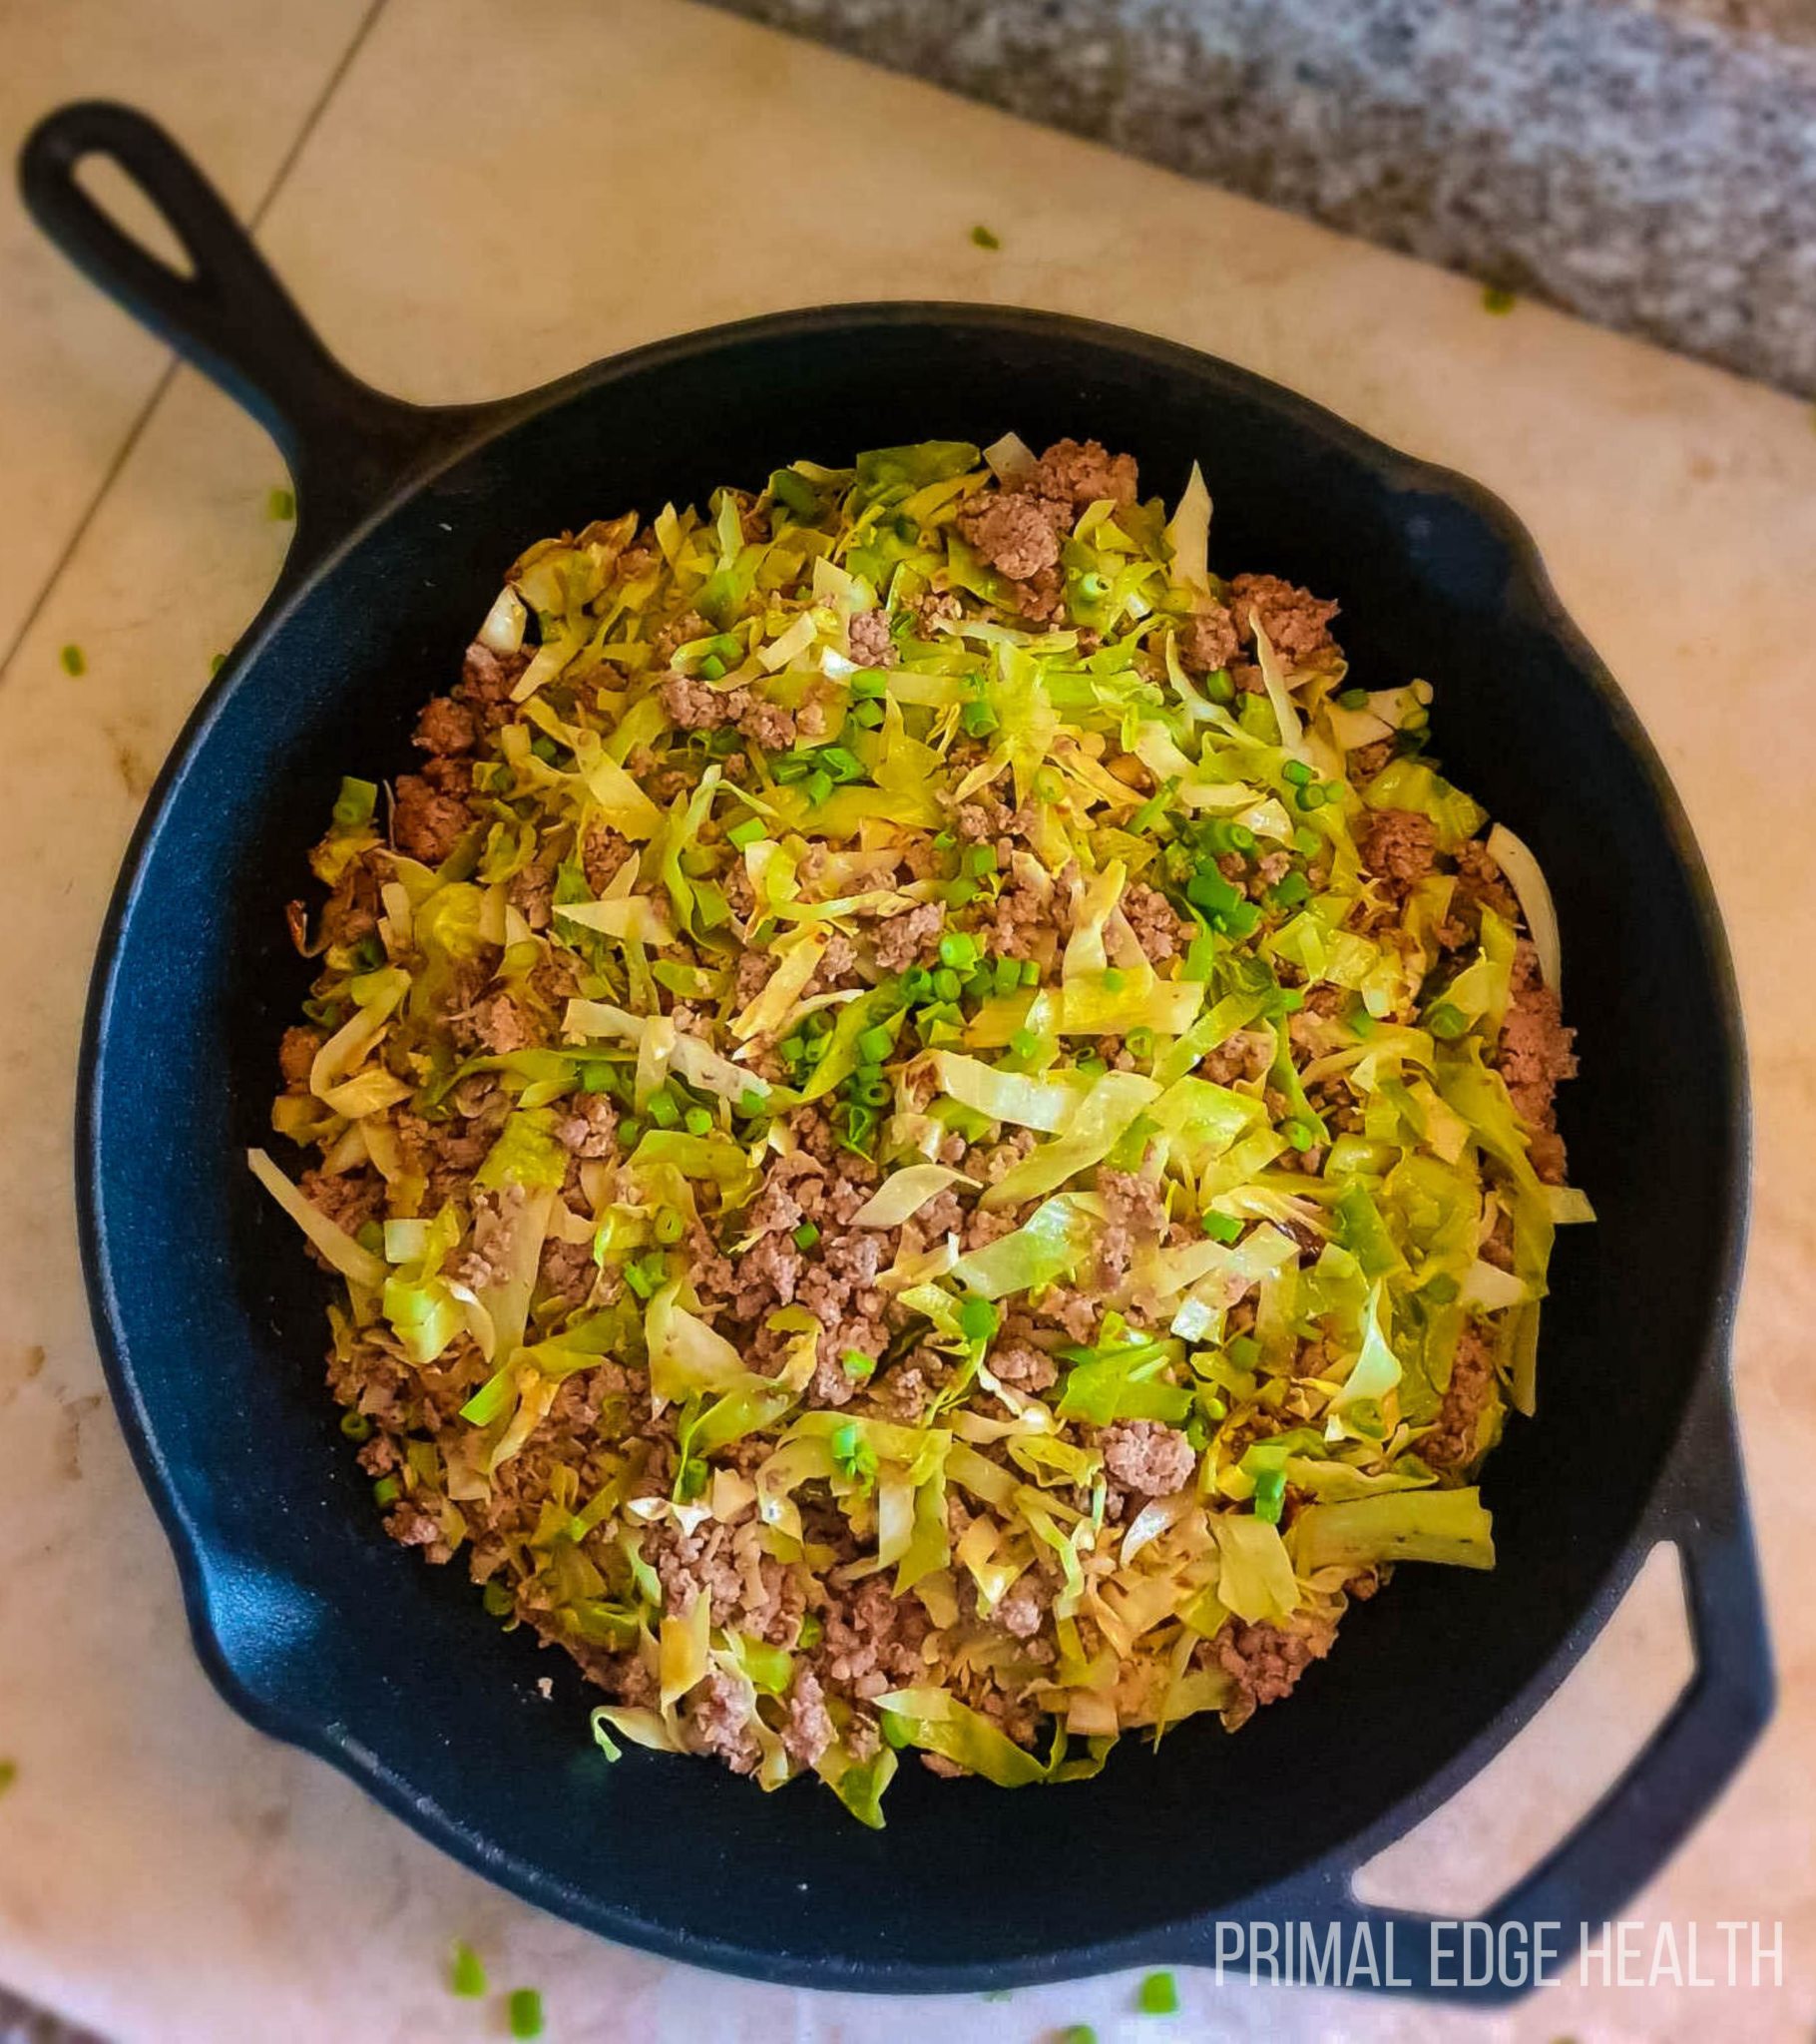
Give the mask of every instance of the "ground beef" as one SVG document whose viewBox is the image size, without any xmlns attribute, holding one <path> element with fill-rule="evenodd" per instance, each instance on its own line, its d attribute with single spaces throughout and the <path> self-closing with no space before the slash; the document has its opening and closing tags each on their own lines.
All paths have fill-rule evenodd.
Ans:
<svg viewBox="0 0 1816 2044">
<path fill-rule="evenodd" d="M 507 884 L 507 898 L 533 931 L 545 930 L 551 925 L 554 873 L 550 866 L 538 863 L 529 865 L 513 876 Z"/>
<path fill-rule="evenodd" d="M 1563 1023 L 1558 995 L 1538 978 L 1536 953 L 1524 940 L 1517 950 L 1513 995 L 1504 1021 L 1497 1062 L 1515 1109 L 1532 1134 L 1531 1151 L 1535 1169 L 1547 1183 L 1564 1183 L 1565 1150 L 1555 1131 L 1555 1095 L 1558 1084 L 1577 1073 L 1573 1030 Z"/>
<path fill-rule="evenodd" d="M 472 708 L 449 697 L 432 698 L 420 715 L 413 738 L 414 745 L 425 752 L 440 756 L 469 754 L 479 742 L 478 721 Z"/>
<path fill-rule="evenodd" d="M 1178 916 L 1159 890 L 1143 882 L 1132 882 L 1125 891 L 1122 904 L 1124 914 L 1149 962 L 1158 967 L 1176 956 L 1182 947 L 1185 932 Z"/>
<path fill-rule="evenodd" d="M 1236 1694 L 1224 1717 L 1232 1728 L 1248 1719 L 1258 1706 L 1278 1701 L 1288 1696 L 1309 1665 L 1327 1656 L 1335 1638 L 1335 1625 L 1324 1619 L 1280 1626 L 1268 1623 L 1246 1624 L 1232 1617 L 1200 1654 L 1230 1677 Z"/>
<path fill-rule="evenodd" d="M 1064 524 L 1057 518 L 1051 501 L 1019 490 L 982 493 L 959 517 L 960 530 L 987 564 L 1014 582 L 1027 582 L 1057 567 Z"/>
<path fill-rule="evenodd" d="M 1039 1633 L 1044 1620 L 1049 1599 L 1041 1578 L 1032 1572 L 1021 1577 L 1001 1599 L 992 1615 L 996 1624 L 1016 1639 L 1029 1640 Z"/>
<path fill-rule="evenodd" d="M 905 913 L 893 916 L 878 925 L 873 938 L 876 963 L 885 972 L 898 973 L 906 970 L 932 951 L 944 926 L 944 910 L 938 902 L 920 903 Z"/>
<path fill-rule="evenodd" d="M 1433 870 L 1437 846 L 1436 826 L 1432 818 L 1419 812 L 1388 808 L 1371 812 L 1362 851 L 1363 861 L 1370 871 L 1396 884 L 1401 892 Z"/>
<path fill-rule="evenodd" d="M 584 1305 L 591 1296 L 600 1275 L 600 1268 L 594 1257 L 591 1242 L 573 1243 L 553 1239 L 544 1246 L 539 1269 L 539 1281 L 547 1295 L 560 1300 L 570 1311 Z"/>
<path fill-rule="evenodd" d="M 705 682 L 671 672 L 660 682 L 659 695 L 664 711 L 675 725 L 683 730 L 715 730 L 735 723 L 749 701 L 747 692 L 741 689 L 717 691 Z"/>
<path fill-rule="evenodd" d="M 885 1577 L 873 1575 L 861 1580 L 853 1593 L 823 1611 L 823 1641 L 817 1657 L 819 1674 L 865 1698 L 877 1696 L 899 1683 L 910 1684 L 926 1676 L 919 1651 L 930 1625 L 923 1607 L 915 1598 L 895 1598 Z"/>
<path fill-rule="evenodd" d="M 872 669 L 896 666 L 899 657 L 890 633 L 888 616 L 882 610 L 871 610 L 854 615 L 849 621 L 848 636 L 851 658 L 860 665 Z"/>
<path fill-rule="evenodd" d="M 501 991 L 482 1000 L 473 1011 L 474 1028 L 480 1040 L 491 1053 L 503 1055 L 536 1046 L 542 1033 L 533 1012 L 518 996 Z"/>
<path fill-rule="evenodd" d="M 1056 1381 L 1058 1372 L 1053 1358 L 1040 1349 L 1024 1343 L 1009 1343 L 993 1348 L 989 1358 L 989 1368 L 1003 1383 L 1032 1394 L 1037 1394 L 1047 1389 Z"/>
<path fill-rule="evenodd" d="M 325 1040 L 320 1031 L 295 1025 L 284 1030 L 279 1047 L 279 1064 L 282 1077 L 290 1087 L 307 1085 L 314 1059 Z"/>
<path fill-rule="evenodd" d="M 1254 623 L 1257 618 L 1276 654 L 1289 666 L 1300 667 L 1335 651 L 1328 626 L 1340 607 L 1335 602 L 1318 600 L 1305 591 L 1271 575 L 1238 575 L 1230 585 L 1231 608 L 1244 641 L 1254 640 Z"/>
<path fill-rule="evenodd" d="M 438 866 L 449 856 L 472 819 L 463 799 L 440 791 L 423 775 L 402 775 L 396 783 L 392 825 L 393 841 L 402 852 L 428 866 Z"/>
<path fill-rule="evenodd" d="M 1417 1452 L 1435 1468 L 1454 1468 L 1474 1459 L 1481 1417 L 1494 1397 L 1497 1376 L 1493 1341 L 1474 1320 L 1466 1323 L 1456 1351 L 1440 1411 L 1432 1430 L 1417 1446 Z"/>
<path fill-rule="evenodd" d="M 722 1760 L 734 1774 L 753 1774 L 761 1761 L 761 1749 L 745 1721 L 744 1691 L 728 1676 L 715 1670 L 694 1690 L 684 1704 L 683 1730 L 690 1751 Z"/>
<path fill-rule="evenodd" d="M 1145 1420 L 1122 1420 L 1105 1429 L 1101 1441 L 1107 1474 L 1126 1489 L 1150 1497 L 1168 1496 L 1184 1488 L 1194 1473 L 1197 1457 L 1183 1433 L 1157 1422 Z"/>
<path fill-rule="evenodd" d="M 1139 476 L 1135 458 L 1127 453 L 1112 455 L 1097 440 L 1082 442 L 1066 437 L 1050 446 L 1037 463 L 1036 482 L 1041 492 L 1083 509 L 1094 502 L 1107 499 L 1122 506 L 1135 503 Z"/>
<path fill-rule="evenodd" d="M 597 895 L 603 895 L 612 880 L 635 851 L 632 845 L 605 825 L 596 823 L 588 827 L 581 846 L 581 860 L 587 883 Z"/>
<path fill-rule="evenodd" d="M 1384 769 L 1397 753 L 1396 742 L 1391 737 L 1357 749 L 1347 756 L 1346 768 L 1349 778 L 1358 786 L 1363 785 Z"/>
<path fill-rule="evenodd" d="M 661 628 L 653 641 L 653 649 L 656 660 L 665 665 L 671 661 L 681 646 L 712 636 L 713 625 L 697 611 L 689 610 L 679 615 Z"/>
<path fill-rule="evenodd" d="M 1177 645 L 1180 663 L 1189 674 L 1203 676 L 1229 667 L 1238 652 L 1240 641 L 1235 621 L 1228 610 L 1218 604 L 1194 612 L 1180 624 Z"/>
<path fill-rule="evenodd" d="M 773 752 L 786 750 L 796 742 L 796 721 L 794 715 L 784 708 L 753 697 L 740 712 L 738 723 L 743 735 L 764 750 Z"/>
<path fill-rule="evenodd" d="M 788 1716 L 781 1733 L 784 1749 L 797 1765 L 811 1767 L 832 1743 L 835 1735 L 819 1681 L 810 1668 L 798 1667 L 788 1694 Z"/>
<path fill-rule="evenodd" d="M 574 1155 L 584 1159 L 597 1160 L 611 1156 L 616 1148 L 617 1109 L 604 1094 L 582 1094 L 572 1102 L 575 1111 L 556 1124 L 555 1133 L 558 1141 Z"/>
</svg>

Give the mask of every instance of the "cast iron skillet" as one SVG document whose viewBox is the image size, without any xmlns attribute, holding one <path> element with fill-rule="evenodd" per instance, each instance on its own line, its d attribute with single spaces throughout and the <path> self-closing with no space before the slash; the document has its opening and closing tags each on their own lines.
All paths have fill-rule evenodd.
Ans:
<svg viewBox="0 0 1816 2044">
<path fill-rule="evenodd" d="M 416 409 L 375 393 L 334 364 L 201 174 L 153 124 L 126 108 L 83 104 L 50 116 L 23 152 L 25 203 L 58 247 L 267 425 L 296 477 L 300 524 L 278 587 L 193 715 L 146 807 L 102 939 L 83 1048 L 77 1151 L 83 1245 L 98 1336 L 126 1431 L 177 1554 L 200 1655 L 228 1701 L 251 1721 L 330 1760 L 432 1839 L 529 1899 L 623 1941 L 712 1966 L 810 1985 L 945 1992 L 1215 1955 L 1216 1924 L 1305 1918 L 1396 1934 L 1397 1971 L 1432 1988 L 1423 1921 L 1358 1903 L 1352 1869 L 1468 1780 L 1530 1716 L 1587 1648 L 1655 1541 L 1682 1551 L 1698 1668 L 1672 1712 L 1595 1810 L 1489 1913 L 1494 1924 L 1598 1922 L 1648 1877 L 1720 1790 L 1769 1715 L 1772 1681 L 1724 1365 L 1744 1228 L 1746 1121 L 1735 995 L 1705 876 L 1663 772 L 1624 701 L 1554 601 L 1528 538 L 1499 502 L 1246 372 L 1173 344 L 1065 316 L 962 305 L 862 304 L 765 317 L 637 349 L 529 395 L 477 408 Z M 450 677 L 516 551 L 551 530 L 760 477 L 783 461 L 935 436 L 989 440 L 1012 425 L 1036 446 L 1069 432 L 1135 452 L 1149 486 L 1173 493 L 1198 455 L 1216 500 L 1216 565 L 1270 569 L 1342 600 L 1345 642 L 1362 681 L 1431 677 L 1446 766 L 1533 841 L 1556 887 L 1585 1076 L 1566 1094 L 1565 1131 L 1600 1224 L 1560 1238 L 1536 1421 L 1516 1424 L 1487 1473 L 1502 1561 L 1493 1575 L 1415 1568 L 1347 1620 L 1339 1652 L 1237 1738 L 1188 1725 L 1156 1757 L 1129 1742 L 1096 1783 L 1016 1794 L 903 1770 L 877 1835 L 810 1784 L 767 1797 L 713 1768 L 632 1753 L 614 1769 L 591 1749 L 576 1672 L 484 1618 L 458 1567 L 436 1573 L 385 1540 L 322 1389 L 323 1295 L 286 1221 L 250 1187 L 239 1156 L 265 1134 L 277 1036 L 304 989 L 281 916 L 342 773 L 403 770 L 415 709 Z M 75 183 L 84 157 L 109 155 L 160 207 L 194 266 L 182 277 L 125 237 Z"/>
</svg>

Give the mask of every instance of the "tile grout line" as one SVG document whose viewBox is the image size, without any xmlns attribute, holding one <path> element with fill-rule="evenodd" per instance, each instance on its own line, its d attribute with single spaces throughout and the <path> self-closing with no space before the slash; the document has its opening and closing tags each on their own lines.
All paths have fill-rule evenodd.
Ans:
<svg viewBox="0 0 1816 2044">
<path fill-rule="evenodd" d="M 135 415 L 102 478 L 0 658 L 0 687 L 9 679 L 16 660 L 141 440 L 181 367 L 183 358 L 179 352 L 164 363 L 150 392 Z M 303 151 L 389 1 L 370 0 L 364 14 L 301 121 L 294 136 L 244 222 L 246 232 L 254 236 L 280 194 Z"/>
</svg>

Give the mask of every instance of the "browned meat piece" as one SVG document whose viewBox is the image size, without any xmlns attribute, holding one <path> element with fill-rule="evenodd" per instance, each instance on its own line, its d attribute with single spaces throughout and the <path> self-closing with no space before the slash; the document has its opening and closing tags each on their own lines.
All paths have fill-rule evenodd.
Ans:
<svg viewBox="0 0 1816 2044">
<path fill-rule="evenodd" d="M 1340 608 L 1336 602 L 1321 600 L 1273 575 L 1238 575 L 1230 585 L 1231 607 L 1244 641 L 1253 641 L 1256 617 L 1280 659 L 1290 666 L 1301 666 L 1335 650 L 1328 627 Z"/>
<path fill-rule="evenodd" d="M 1184 946 L 1185 930 L 1177 914 L 1159 890 L 1143 882 L 1134 882 L 1126 889 L 1122 904 L 1124 913 L 1149 962 L 1158 967 L 1175 957 Z"/>
<path fill-rule="evenodd" d="M 871 610 L 853 616 L 849 621 L 848 634 L 851 658 L 859 664 L 872 669 L 896 666 L 899 657 L 890 633 L 888 616 L 882 610 Z"/>
<path fill-rule="evenodd" d="M 556 1124 L 555 1136 L 571 1153 L 584 1159 L 602 1159 L 612 1155 L 616 1147 L 617 1109 L 604 1094 L 582 1094 L 573 1103 L 576 1112 Z"/>
<path fill-rule="evenodd" d="M 806 1767 L 812 1766 L 832 1743 L 834 1731 L 818 1679 L 809 1668 L 801 1667 L 795 1673 L 788 1696 L 788 1717 L 781 1734 L 784 1749 L 797 1764 Z"/>
<path fill-rule="evenodd" d="M 1478 1324 L 1471 1320 L 1465 1326 L 1456 1351 L 1440 1411 L 1432 1431 L 1418 1443 L 1417 1452 L 1435 1468 L 1453 1468 L 1474 1460 L 1481 1417 L 1495 1395 L 1496 1375 L 1493 1342 Z"/>
<path fill-rule="evenodd" d="M 1283 1627 L 1269 1623 L 1247 1624 L 1231 1618 L 1208 1646 L 1208 1659 L 1225 1672 L 1235 1685 L 1236 1696 L 1225 1717 L 1233 1726 L 1246 1720 L 1257 1707 L 1287 1697 L 1308 1667 L 1328 1654 L 1336 1636 L 1334 1625 L 1325 1620 Z"/>
<path fill-rule="evenodd" d="M 314 1058 L 325 1039 L 319 1031 L 307 1027 L 295 1026 L 284 1031 L 279 1048 L 280 1071 L 287 1084 L 293 1087 L 307 1085 Z"/>
<path fill-rule="evenodd" d="M 940 904 L 928 901 L 878 924 L 874 938 L 876 963 L 884 972 L 902 972 L 930 953 L 944 927 L 944 912 Z"/>
<path fill-rule="evenodd" d="M 540 1033 L 532 1011 L 514 995 L 502 991 L 481 1001 L 474 1011 L 473 1020 L 477 1034 L 487 1049 L 495 1054 L 506 1054 L 532 1047 L 538 1042 Z"/>
<path fill-rule="evenodd" d="M 465 801 L 451 795 L 437 791 L 427 778 L 416 775 L 403 775 L 397 780 L 393 818 L 393 839 L 401 851 L 429 866 L 439 866 L 451 853 L 471 820 Z"/>
<path fill-rule="evenodd" d="M 1015 582 L 1026 582 L 1058 567 L 1063 524 L 1057 520 L 1050 500 L 1019 491 L 983 492 L 959 517 L 960 529 L 987 564 Z"/>
<path fill-rule="evenodd" d="M 553 870 L 546 864 L 536 863 L 523 868 L 507 883 L 507 900 L 523 915 L 531 930 L 546 930 L 552 921 Z"/>
<path fill-rule="evenodd" d="M 1103 498 L 1122 505 L 1135 502 L 1138 479 L 1136 463 L 1131 454 L 1111 454 L 1100 442 L 1064 438 L 1049 447 L 1036 465 L 1037 489 L 1081 509 Z"/>
<path fill-rule="evenodd" d="M 1371 813 L 1363 853 L 1364 864 L 1373 872 L 1399 884 L 1404 889 L 1433 870 L 1437 845 L 1436 826 L 1432 818 L 1419 812 L 1395 809 L 1381 809 Z"/>
<path fill-rule="evenodd" d="M 1180 624 L 1177 643 L 1179 659 L 1186 672 L 1200 677 L 1230 666 L 1238 651 L 1240 642 L 1235 622 L 1229 611 L 1219 604 L 1195 611 Z"/>
<path fill-rule="evenodd" d="M 478 743 L 479 729 L 473 710 L 466 705 L 449 697 L 432 698 L 420 715 L 413 740 L 414 745 L 425 752 L 439 756 L 464 754 L 472 751 Z"/>
<path fill-rule="evenodd" d="M 1555 1130 L 1555 1095 L 1558 1084 L 1576 1075 L 1579 1066 L 1573 1049 L 1575 1031 L 1563 1024 L 1559 996 L 1539 979 L 1536 952 L 1524 940 L 1517 950 L 1513 997 L 1504 1020 L 1497 1062 L 1515 1109 L 1532 1133 L 1531 1152 L 1535 1170 L 1549 1183 L 1563 1183 L 1565 1172 L 1565 1149 Z"/>
<path fill-rule="evenodd" d="M 1108 1474 L 1125 1488 L 1149 1497 L 1172 1495 L 1191 1481 L 1197 1459 L 1186 1437 L 1175 1429 L 1150 1420 L 1122 1420 L 1105 1429 L 1101 1442 Z"/>
</svg>

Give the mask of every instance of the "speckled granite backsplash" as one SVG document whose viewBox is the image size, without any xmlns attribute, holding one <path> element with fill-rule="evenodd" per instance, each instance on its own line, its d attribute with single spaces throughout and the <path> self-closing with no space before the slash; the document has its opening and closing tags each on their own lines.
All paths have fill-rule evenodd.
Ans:
<svg viewBox="0 0 1816 2044">
<path fill-rule="evenodd" d="M 1806 0 L 717 0 L 718 4 L 1473 274 L 1743 372 L 1816 397 L 1816 3 Z"/>
</svg>

